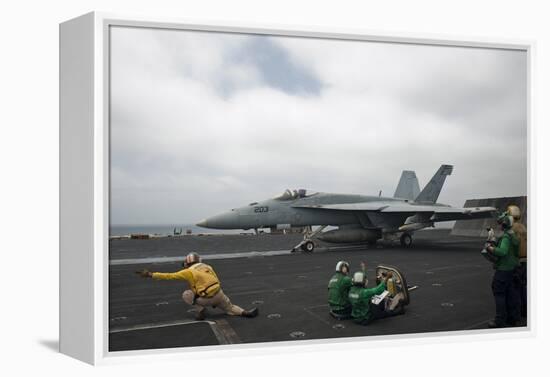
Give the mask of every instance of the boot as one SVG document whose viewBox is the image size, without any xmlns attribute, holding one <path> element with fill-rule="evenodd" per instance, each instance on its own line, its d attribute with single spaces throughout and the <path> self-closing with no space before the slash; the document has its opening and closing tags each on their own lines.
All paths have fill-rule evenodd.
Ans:
<svg viewBox="0 0 550 377">
<path fill-rule="evenodd" d="M 195 315 L 195 319 L 199 321 L 201 321 L 205 319 L 205 309 L 203 309 L 201 310 L 196 312 Z"/>
<path fill-rule="evenodd" d="M 258 308 L 254 308 L 250 310 L 249 311 L 245 310 L 242 312 L 241 316 L 245 317 L 250 318 L 256 317 L 259 313 L 259 312 Z"/>
</svg>

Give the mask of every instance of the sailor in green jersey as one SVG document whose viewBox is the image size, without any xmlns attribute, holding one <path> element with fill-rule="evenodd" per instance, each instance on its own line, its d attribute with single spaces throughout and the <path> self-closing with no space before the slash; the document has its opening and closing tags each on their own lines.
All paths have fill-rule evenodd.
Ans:
<svg viewBox="0 0 550 377">
<path fill-rule="evenodd" d="M 336 272 L 329 281 L 328 286 L 328 295 L 329 313 L 337 319 L 346 319 L 350 318 L 351 312 L 351 304 L 349 301 L 348 296 L 349 290 L 352 285 L 351 279 L 349 276 L 349 264 L 345 261 L 339 261 L 336 265 Z"/>
<path fill-rule="evenodd" d="M 489 327 L 494 328 L 503 327 L 516 326 L 520 318 L 520 295 L 519 278 L 516 273 L 516 269 L 519 265 L 519 240 L 512 229 L 513 218 L 504 212 L 498 219 L 498 223 L 500 224 L 503 231 L 503 235 L 498 241 L 497 246 L 488 246 L 487 251 L 491 254 L 497 257 L 495 264 L 495 271 L 492 283 L 492 288 L 495 301 L 496 311 L 495 319 L 489 323 Z"/>
<path fill-rule="evenodd" d="M 348 297 L 352 305 L 352 311 L 351 315 L 355 322 L 363 325 L 367 325 L 374 320 L 389 316 L 403 313 L 403 307 L 399 306 L 399 310 L 391 311 L 384 311 L 384 300 L 378 305 L 373 304 L 371 300 L 373 296 L 378 295 L 384 292 L 386 288 L 385 279 L 380 282 L 375 288 L 366 288 L 368 281 L 365 276 L 364 272 L 356 272 L 353 276 L 352 281 L 353 285 L 350 289 Z"/>
</svg>

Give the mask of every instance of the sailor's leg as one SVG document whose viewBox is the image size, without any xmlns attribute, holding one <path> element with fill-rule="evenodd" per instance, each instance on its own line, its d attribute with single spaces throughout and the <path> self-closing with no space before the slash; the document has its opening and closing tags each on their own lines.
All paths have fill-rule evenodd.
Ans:
<svg viewBox="0 0 550 377">
<path fill-rule="evenodd" d="M 384 310 L 385 304 L 384 302 L 379 303 L 378 305 L 374 304 L 371 301 L 370 305 L 370 309 L 372 314 L 372 320 L 386 318 L 384 317 L 390 316 L 388 312 Z"/>
<path fill-rule="evenodd" d="M 508 282 L 507 281 L 506 271 L 496 271 L 493 278 L 492 287 L 495 303 L 495 316 L 494 323 L 496 327 L 504 327 L 506 323 L 507 311 L 507 307 L 506 294 Z"/>
<path fill-rule="evenodd" d="M 215 296 L 210 299 L 215 306 L 219 308 L 227 314 L 229 315 L 242 316 L 244 309 L 238 306 L 231 303 L 230 299 L 226 296 L 221 289 Z"/>
<path fill-rule="evenodd" d="M 527 315 L 527 262 L 521 262 L 520 265 L 520 292 L 521 308 L 521 312 L 520 310 L 521 317 L 526 317 Z"/>
<path fill-rule="evenodd" d="M 338 320 L 343 320 L 350 319 L 351 317 L 351 313 L 352 309 L 351 306 L 349 307 L 343 308 L 337 307 L 339 308 L 330 308 L 329 306 L 329 314 L 333 317 Z"/>
<path fill-rule="evenodd" d="M 516 326 L 520 319 L 521 310 L 521 306 L 520 289 L 521 289 L 519 271 L 515 270 L 512 274 L 511 280 L 508 286 L 506 294 L 507 313 L 507 317 L 506 321 L 508 326 Z"/>
<path fill-rule="evenodd" d="M 195 294 L 191 290 L 187 290 L 183 292 L 182 297 L 183 301 L 192 306 L 196 309 L 197 313 L 197 318 L 203 317 L 204 313 L 205 307 L 199 303 L 199 299 L 195 299 Z"/>
</svg>

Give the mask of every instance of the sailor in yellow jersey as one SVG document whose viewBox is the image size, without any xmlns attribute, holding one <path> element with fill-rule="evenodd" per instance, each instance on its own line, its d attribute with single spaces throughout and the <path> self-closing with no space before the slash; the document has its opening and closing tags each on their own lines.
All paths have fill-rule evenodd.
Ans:
<svg viewBox="0 0 550 377">
<path fill-rule="evenodd" d="M 513 222 L 512 229 L 520 242 L 519 249 L 519 262 L 520 264 L 517 270 L 517 273 L 520 280 L 520 292 L 521 314 L 522 318 L 527 316 L 527 228 L 521 221 L 521 211 L 519 207 L 515 205 L 509 205 L 506 212 L 513 217 Z"/>
<path fill-rule="evenodd" d="M 258 309 L 254 308 L 249 311 L 245 310 L 238 306 L 231 303 L 230 299 L 223 293 L 220 282 L 215 272 L 211 266 L 201 262 L 200 256 L 196 253 L 192 252 L 187 255 L 183 265 L 185 268 L 177 272 L 171 273 L 151 272 L 145 269 L 137 272 L 141 277 L 147 277 L 159 280 L 184 280 L 188 282 L 190 289 L 184 291 L 182 295 L 183 300 L 188 304 L 193 306 L 197 309 L 196 318 L 202 321 L 205 317 L 205 311 L 206 307 L 219 308 L 227 314 L 252 318 L 258 315 Z"/>
</svg>

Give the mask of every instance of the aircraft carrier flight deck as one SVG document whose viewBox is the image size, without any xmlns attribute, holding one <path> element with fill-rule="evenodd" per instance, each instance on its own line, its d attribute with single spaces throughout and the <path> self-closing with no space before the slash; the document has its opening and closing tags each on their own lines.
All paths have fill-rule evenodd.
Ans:
<svg viewBox="0 0 550 377">
<path fill-rule="evenodd" d="M 485 238 L 452 236 L 449 230 L 437 229 L 416 232 L 412 248 L 405 248 L 396 243 L 392 245 L 329 247 L 321 243 L 312 253 L 289 251 L 303 238 L 300 234 L 278 235 L 189 235 L 148 239 L 114 239 L 110 241 L 109 291 L 109 351 L 115 351 L 227 344 L 290 341 L 381 335 L 408 334 L 487 329 L 487 324 L 494 316 L 494 300 L 491 292 L 492 266 L 480 254 Z M 374 285 L 376 265 L 390 265 L 399 268 L 409 285 L 418 287 L 410 292 L 410 301 L 405 314 L 376 321 L 367 326 L 360 326 L 349 320 L 339 321 L 328 315 L 327 284 L 339 259 L 350 262 L 352 272 L 359 270 L 360 261 L 366 261 L 370 287 Z M 206 320 L 196 322 L 193 309 L 182 301 L 181 294 L 188 285 L 182 281 L 159 281 L 140 278 L 134 271 L 145 268 L 152 271 L 171 272 L 179 270 L 184 256 L 191 251 L 200 253 L 205 262 L 213 266 L 221 281 L 223 290 L 234 303 L 246 309 L 257 306 L 261 313 L 255 318 L 232 317 L 208 308 Z"/>
</svg>

